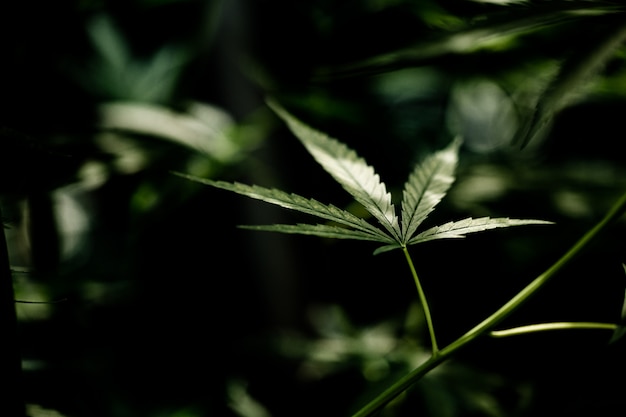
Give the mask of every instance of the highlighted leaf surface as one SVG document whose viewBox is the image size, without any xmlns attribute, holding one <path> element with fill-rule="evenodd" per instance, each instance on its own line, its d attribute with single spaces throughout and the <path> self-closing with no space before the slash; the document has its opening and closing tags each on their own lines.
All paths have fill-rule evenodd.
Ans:
<svg viewBox="0 0 626 417">
<path fill-rule="evenodd" d="M 450 222 L 426 230 L 415 235 L 421 224 L 445 196 L 454 181 L 461 141 L 457 138 L 444 149 L 429 156 L 413 170 L 404 186 L 400 223 L 395 211 L 391 195 L 372 167 L 344 144 L 308 126 L 297 119 L 275 102 L 269 102 L 270 106 L 285 122 L 319 164 L 384 227 L 379 228 L 345 210 L 294 194 L 271 188 L 205 179 L 185 174 L 177 173 L 181 177 L 257 199 L 289 209 L 315 216 L 336 224 L 312 224 L 243 226 L 247 229 L 309 235 L 331 238 L 364 240 L 384 243 L 374 254 L 436 239 L 460 238 L 470 233 L 519 225 L 550 224 L 546 221 L 487 217 Z"/>
<path fill-rule="evenodd" d="M 361 236 L 362 239 L 383 242 L 393 242 L 392 238 L 383 231 L 349 212 L 332 205 L 326 205 L 313 199 L 308 199 L 295 194 L 291 194 L 278 190 L 252 185 L 252 186 L 239 183 L 232 183 L 199 178 L 194 176 L 178 173 L 178 175 L 191 180 L 223 189 L 290 209 L 312 215 L 350 227 L 357 230 L 344 230 L 351 232 L 350 236 Z M 258 226 L 254 228 L 260 229 L 278 231 L 279 225 L 273 226 Z M 304 234 L 315 234 L 308 230 Z M 290 228 L 289 233 L 296 233 Z M 301 229 L 304 225 L 298 225 Z"/>
<path fill-rule="evenodd" d="M 444 150 L 436 153 L 427 158 L 423 163 L 416 166 L 405 185 L 403 193 L 402 212 L 402 242 L 407 243 L 418 227 L 434 209 L 437 204 L 441 201 L 454 181 L 454 173 L 457 165 L 460 142 L 457 138 Z"/>
<path fill-rule="evenodd" d="M 401 233 L 394 207 L 392 203 L 391 194 L 387 192 L 385 184 L 381 182 L 379 177 L 369 165 L 352 150 L 342 143 L 306 125 L 295 118 L 278 105 L 270 101 L 270 105 L 282 119 L 286 121 L 289 127 L 319 164 L 349 193 L 371 213 L 387 230 L 396 239 L 400 238 Z"/>
<path fill-rule="evenodd" d="M 299 224 L 295 225 L 277 224 L 278 225 L 255 226 L 242 226 L 243 228 L 252 230 L 267 231 L 295 234 L 313 235 L 321 237 L 329 238 L 350 239 L 392 243 L 394 240 L 387 236 L 381 236 L 364 233 L 358 230 L 353 230 L 335 226 L 318 224 L 314 225 L 308 224 Z"/>
<path fill-rule="evenodd" d="M 410 240 L 408 244 L 414 244 L 436 239 L 457 238 L 463 238 L 466 234 L 484 231 L 497 228 L 501 228 L 513 226 L 537 224 L 551 224 L 551 222 L 539 220 L 526 220 L 503 218 L 496 218 L 484 217 L 475 219 L 469 218 L 454 222 L 449 222 L 442 225 L 433 227 L 419 234 Z"/>
</svg>

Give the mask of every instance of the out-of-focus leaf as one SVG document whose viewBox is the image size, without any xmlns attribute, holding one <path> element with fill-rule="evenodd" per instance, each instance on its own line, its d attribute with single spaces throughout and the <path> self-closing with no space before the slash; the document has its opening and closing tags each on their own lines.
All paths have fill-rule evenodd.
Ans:
<svg viewBox="0 0 626 417">
<path fill-rule="evenodd" d="M 227 389 L 229 400 L 229 406 L 239 417 L 271 417 L 271 413 L 266 409 L 267 408 L 249 394 L 245 382 L 237 380 L 229 382 Z"/>
<path fill-rule="evenodd" d="M 35 404 L 27 404 L 26 407 L 28 415 L 32 417 L 66 417 L 66 415 L 61 413 L 56 410 L 42 407 L 42 406 Z"/>
<path fill-rule="evenodd" d="M 522 126 L 513 142 L 525 147 L 530 141 L 545 134 L 549 129 L 556 114 L 583 94 L 585 86 L 598 74 L 609 60 L 613 58 L 616 50 L 626 39 L 626 25 L 621 21 L 609 26 L 604 32 L 604 37 L 598 41 L 591 43 L 584 48 L 577 49 L 575 53 L 564 61 L 558 73 L 548 85 L 535 106 L 522 112 Z"/>
<path fill-rule="evenodd" d="M 536 5 L 507 6 L 499 13 L 477 16 L 473 23 L 460 30 L 442 33 L 427 40 L 421 41 L 413 46 L 337 68 L 323 68 L 315 77 L 321 80 L 381 73 L 421 65 L 430 60 L 452 54 L 467 54 L 491 47 L 497 43 L 506 41 L 515 37 L 554 26 L 563 23 L 583 19 L 587 17 L 622 12 L 624 7 L 584 1 L 557 1 Z"/>
<path fill-rule="evenodd" d="M 241 153 L 241 149 L 228 137 L 227 132 L 234 128 L 235 123 L 231 116 L 221 109 L 207 104 L 195 103 L 189 106 L 186 112 L 176 112 L 171 109 L 160 105 L 137 102 L 110 102 L 100 105 L 100 127 L 110 130 L 154 136 L 175 142 L 205 154 L 221 162 L 229 162 Z"/>
<path fill-rule="evenodd" d="M 183 66 L 189 60 L 189 54 L 186 49 L 175 45 L 166 45 L 154 53 L 152 57 L 145 60 L 134 57 L 130 45 L 123 35 L 108 16 L 97 16 L 89 24 L 88 31 L 95 54 L 92 65 L 85 71 L 76 74 L 78 79 L 84 84 L 85 88 L 109 99 L 154 102 L 163 102 L 170 99 L 178 77 Z"/>
<path fill-rule="evenodd" d="M 455 82 L 450 93 L 450 99 L 446 114 L 447 125 L 451 132 L 462 137 L 464 145 L 473 152 L 484 153 L 490 152 L 510 146 L 510 144 L 518 129 L 518 116 L 514 101 L 509 93 L 497 83 L 489 79 L 480 77 Z M 528 86 L 524 85 L 524 91 Z"/>
<path fill-rule="evenodd" d="M 101 62 L 111 69 L 114 69 L 121 72 L 124 68 L 130 58 L 130 52 L 127 47 L 125 40 L 115 28 L 109 18 L 102 16 L 98 16 L 91 21 L 88 27 L 88 33 L 95 49 Z"/>
</svg>

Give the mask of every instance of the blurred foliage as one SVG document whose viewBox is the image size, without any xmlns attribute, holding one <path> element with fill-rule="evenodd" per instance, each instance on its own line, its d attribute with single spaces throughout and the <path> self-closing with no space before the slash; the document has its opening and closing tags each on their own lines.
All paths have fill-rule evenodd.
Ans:
<svg viewBox="0 0 626 417">
<path fill-rule="evenodd" d="M 204 188 L 169 174 L 171 170 L 301 192 L 323 201 L 351 203 L 330 178 L 322 177 L 303 149 L 264 107 L 263 98 L 271 93 L 305 122 L 343 140 L 377 169 L 391 190 L 400 186 L 413 162 L 460 134 L 465 137 L 458 180 L 445 204 L 430 220 L 489 215 L 556 220 L 552 233 L 522 230 L 417 248 L 414 253 L 444 345 L 478 322 L 544 269 L 599 218 L 626 186 L 621 136 L 626 98 L 624 5 L 622 1 L 318 0 L 76 0 L 60 2 L 10 1 L 0 5 L 3 63 L 0 67 L 0 187 L 3 221 L 10 251 L 16 299 L 52 304 L 17 303 L 26 397 L 31 417 L 220 416 L 260 417 L 346 415 L 420 361 L 421 325 L 403 325 L 416 299 L 408 271 L 392 254 L 372 258 L 370 246 L 309 238 L 268 235 L 238 230 L 234 225 L 293 222 L 291 215 Z M 383 412 L 384 416 L 423 415 L 442 416 L 623 415 L 624 341 L 608 344 L 606 332 L 575 332 L 479 341 Z M 506 323 L 584 320 L 619 322 L 623 300 L 624 227 L 621 221 L 544 292 Z"/>
</svg>

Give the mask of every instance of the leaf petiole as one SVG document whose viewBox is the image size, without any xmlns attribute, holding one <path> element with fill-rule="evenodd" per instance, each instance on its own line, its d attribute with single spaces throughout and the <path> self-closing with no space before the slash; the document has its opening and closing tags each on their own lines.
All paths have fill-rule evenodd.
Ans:
<svg viewBox="0 0 626 417">
<path fill-rule="evenodd" d="M 429 306 L 427 300 L 426 296 L 421 284 L 408 250 L 406 246 L 403 246 L 402 249 L 412 274 L 418 292 L 419 298 L 423 308 L 425 317 L 427 324 L 431 341 L 432 351 L 433 357 L 438 355 L 439 351 Z"/>
<path fill-rule="evenodd" d="M 383 408 L 392 400 L 409 388 L 433 369 L 448 359 L 459 350 L 480 336 L 488 332 L 512 313 L 534 294 L 566 265 L 570 262 L 601 232 L 626 212 L 626 192 L 617 201 L 600 221 L 579 239 L 569 250 L 550 267 L 536 278 L 495 312 L 456 340 L 440 350 L 438 355 L 434 355 L 428 360 L 400 379 L 352 415 L 352 417 L 370 417 Z"/>
</svg>

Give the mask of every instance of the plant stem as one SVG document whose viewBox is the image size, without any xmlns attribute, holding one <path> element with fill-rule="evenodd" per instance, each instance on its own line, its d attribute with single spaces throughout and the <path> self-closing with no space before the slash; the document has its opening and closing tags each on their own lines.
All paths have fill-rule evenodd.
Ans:
<svg viewBox="0 0 626 417">
<path fill-rule="evenodd" d="M 534 294 L 551 278 L 577 255 L 602 231 L 610 224 L 621 216 L 626 209 L 626 192 L 620 198 L 607 213 L 604 218 L 586 233 L 559 259 L 551 266 L 495 312 L 455 341 L 439 351 L 439 355 L 434 355 L 428 360 L 395 383 L 355 413 L 352 417 L 368 417 L 380 410 L 388 403 L 419 380 L 430 371 L 448 359 L 458 350 L 489 330 L 502 321 L 518 308 Z"/>
<path fill-rule="evenodd" d="M 409 253 L 405 245 L 402 249 L 412 274 L 418 292 L 419 298 L 423 308 L 426 321 L 431 341 L 432 351 L 433 356 L 438 356 L 439 350 L 435 334 L 432 318 L 426 296 L 424 292 L 413 263 Z"/>
<path fill-rule="evenodd" d="M 22 381 L 21 358 L 17 334 L 17 318 L 15 308 L 13 284 L 8 255 L 7 245 L 2 222 L 2 212 L 0 207 L 0 323 L 0 334 L 2 338 L 3 352 L 0 358 L 0 385 L 5 400 L 2 404 L 3 415 L 22 417 L 26 415 L 25 407 L 22 397 Z"/>
<path fill-rule="evenodd" d="M 579 329 L 597 329 L 616 330 L 620 325 L 609 323 L 583 322 L 554 322 L 552 323 L 545 323 L 522 326 L 508 329 L 492 331 L 488 334 L 493 337 L 505 337 L 554 330 Z"/>
</svg>

